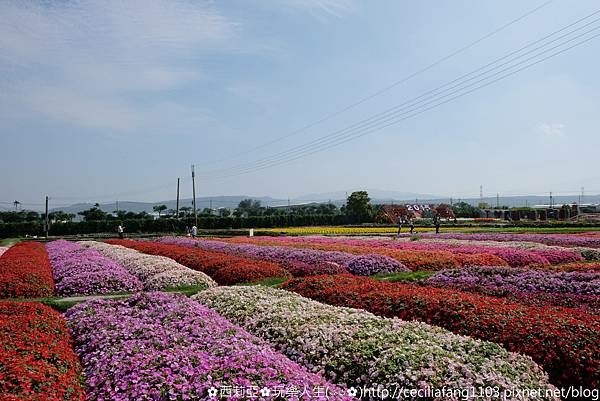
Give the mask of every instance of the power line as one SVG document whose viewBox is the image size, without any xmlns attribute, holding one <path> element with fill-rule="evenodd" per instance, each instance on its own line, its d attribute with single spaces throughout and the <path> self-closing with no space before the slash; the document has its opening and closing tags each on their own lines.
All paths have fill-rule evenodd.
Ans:
<svg viewBox="0 0 600 401">
<path fill-rule="evenodd" d="M 347 111 L 371 99 L 376 97 L 409 80 L 441 64 L 451 58 L 471 48 L 531 15 L 552 3 L 554 0 L 548 0 L 514 19 L 504 24 L 490 32 L 428 65 L 389 85 L 353 103 L 323 117 L 287 135 L 266 143 L 231 156 L 233 157 L 249 153 L 305 131 L 313 127 Z M 109 194 L 89 196 L 58 197 L 55 199 L 64 200 L 78 200 L 87 201 L 92 200 L 96 201 L 106 199 L 122 198 L 126 196 L 151 192 L 171 187 L 171 184 L 167 184 L 157 187 Z M 222 159 L 215 162 L 226 160 Z"/>
<path fill-rule="evenodd" d="M 405 102 L 352 125 L 344 129 L 335 132 L 332 137 L 326 136 L 303 145 L 297 146 L 288 150 L 267 158 L 226 169 L 216 170 L 225 172 L 229 170 L 233 171 L 251 167 L 255 164 L 258 165 L 275 161 L 289 154 L 303 152 L 321 144 L 335 140 L 335 136 L 347 136 L 352 134 L 343 134 L 349 131 L 367 128 L 371 125 L 389 121 L 392 117 L 396 117 L 400 111 L 407 108 L 423 102 L 423 100 L 416 102 L 415 101 L 424 97 L 428 94 L 436 92 L 450 84 L 444 84 L 422 95 Z M 459 89 L 441 97 L 445 97 L 458 92 L 501 73 L 559 47 L 588 33 L 599 28 L 597 27 L 589 31 L 568 40 L 555 47 L 542 51 L 536 55 L 484 78 L 472 84 L 461 88 L 460 84 L 449 88 L 441 92 L 442 93 L 449 91 L 458 87 Z M 508 62 L 502 64 L 466 80 L 467 82 L 481 76 L 535 51 L 540 49 L 589 25 L 589 23 L 567 34 L 514 58 Z M 478 69 L 464 75 L 460 78 L 451 81 L 451 83 L 462 80 L 473 73 L 483 68 Z M 519 51 L 532 45 L 540 41 L 538 40 L 520 49 Z M 493 62 L 486 65 L 487 66 L 505 58 L 506 56 L 500 58 Z M 563 30 L 563 29 L 546 36 L 551 36 Z M 599 11 L 585 18 L 587 18 L 600 12 Z M 439 97 L 439 93 L 432 97 Z M 409 110 L 410 113 L 415 110 Z"/>
<path fill-rule="evenodd" d="M 549 0 L 521 15 L 479 38 L 424 67 L 358 100 L 351 104 L 331 113 L 288 134 L 262 144 L 240 152 L 228 157 L 210 161 L 212 163 L 217 163 L 223 161 L 232 159 L 235 157 L 247 154 L 279 142 L 290 137 L 295 136 L 311 128 L 329 120 L 370 100 L 406 82 L 419 75 L 424 73 L 457 55 L 469 49 L 538 11 L 553 2 L 553 0 Z"/>
<path fill-rule="evenodd" d="M 599 28 L 599 25 L 583 33 L 568 39 L 555 46 L 544 50 L 528 58 L 465 86 L 456 85 L 442 92 L 450 92 L 440 97 L 440 93 L 435 95 L 433 100 L 400 114 L 399 107 L 412 102 L 410 101 L 394 107 L 342 130 L 336 131 L 336 135 L 332 137 L 328 136 L 319 139 L 277 154 L 269 158 L 236 166 L 228 169 L 217 170 L 225 173 L 230 170 L 233 174 L 226 174 L 221 177 L 236 176 L 287 162 L 340 144 L 402 121 L 475 91 L 522 71 L 564 52 L 589 41 L 599 35 L 595 35 L 571 46 L 552 53 L 548 56 L 530 63 L 521 68 L 503 75 L 501 74 L 559 48 L 570 42 L 582 37 Z M 545 44 L 527 52 L 487 71 L 465 81 L 467 82 L 490 72 L 522 57 L 545 47 L 582 29 L 599 20 L 597 19 Z M 579 22 L 599 13 L 599 10 L 546 36 L 523 47 L 515 52 L 508 53 L 513 54 L 556 34 Z M 446 84 L 426 93 L 432 93 L 449 85 Z M 457 93 L 460 94 L 442 102 L 438 101 Z M 498 78 L 488 82 L 484 82 L 498 75 Z M 474 89 L 464 91 L 474 85 Z M 507 55 L 496 60 L 506 59 Z M 423 98 L 423 94 L 415 99 Z M 472 72 L 462 77 L 470 76 Z M 214 172 L 210 176 L 215 177 Z M 458 87 L 456 91 L 451 90 Z M 403 114 L 407 115 L 399 118 Z"/>
</svg>

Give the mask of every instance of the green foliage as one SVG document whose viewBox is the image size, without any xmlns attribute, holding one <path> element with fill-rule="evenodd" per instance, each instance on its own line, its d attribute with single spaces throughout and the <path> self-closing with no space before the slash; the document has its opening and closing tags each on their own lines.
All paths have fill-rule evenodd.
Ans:
<svg viewBox="0 0 600 401">
<path fill-rule="evenodd" d="M 270 277 L 263 280 L 257 282 L 251 283 L 241 283 L 236 285 L 245 286 L 249 286 L 260 285 L 268 287 L 278 287 L 285 282 L 289 280 L 289 278 Z"/>
<path fill-rule="evenodd" d="M 1 211 L 0 214 L 0 222 L 10 223 L 25 222 L 30 222 L 40 220 L 42 216 L 38 212 L 26 210 L 20 210 L 18 211 L 5 211 L 7 212 Z"/>
<path fill-rule="evenodd" d="M 377 274 L 371 277 L 382 281 L 395 282 L 403 281 L 412 282 L 416 282 L 424 280 L 428 278 L 436 272 L 430 271 L 414 271 L 412 272 L 384 273 Z"/>
<path fill-rule="evenodd" d="M 456 217 L 473 218 L 480 217 L 480 209 L 469 204 L 465 202 L 460 202 L 453 205 L 452 208 L 456 216 Z"/>
<path fill-rule="evenodd" d="M 159 214 L 159 218 L 160 217 L 163 211 L 167 210 L 167 206 L 163 204 L 159 205 L 157 205 L 153 206 L 153 211 L 157 212 Z"/>
<path fill-rule="evenodd" d="M 349 218 L 352 223 L 357 223 L 370 222 L 372 219 L 372 212 L 373 214 L 372 206 L 370 203 L 370 198 L 366 191 L 355 191 L 347 198 L 347 202 L 345 208 L 345 213 Z"/>
</svg>

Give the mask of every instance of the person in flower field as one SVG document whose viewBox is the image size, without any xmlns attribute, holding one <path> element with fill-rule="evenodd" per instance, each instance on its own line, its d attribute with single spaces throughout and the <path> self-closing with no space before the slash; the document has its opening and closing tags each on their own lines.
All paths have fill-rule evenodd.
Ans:
<svg viewBox="0 0 600 401">
<path fill-rule="evenodd" d="M 436 211 L 433 217 L 433 222 L 436 229 L 436 234 L 440 233 L 439 232 L 441 222 L 441 218 L 440 214 Z"/>
<path fill-rule="evenodd" d="M 123 239 L 124 237 L 124 226 L 121 224 L 119 224 L 117 228 L 118 235 L 120 239 Z"/>
<path fill-rule="evenodd" d="M 397 219 L 398 231 L 397 236 L 400 236 L 401 231 L 403 222 L 403 219 L 401 215 L 398 215 Z"/>
<path fill-rule="evenodd" d="M 413 218 L 409 217 L 408 220 L 408 222 L 410 230 L 410 234 L 413 234 L 414 230 L 414 222 Z"/>
<path fill-rule="evenodd" d="M 193 225 L 191 229 L 191 234 L 192 238 L 195 238 L 197 235 L 197 226 L 195 225 Z"/>
</svg>

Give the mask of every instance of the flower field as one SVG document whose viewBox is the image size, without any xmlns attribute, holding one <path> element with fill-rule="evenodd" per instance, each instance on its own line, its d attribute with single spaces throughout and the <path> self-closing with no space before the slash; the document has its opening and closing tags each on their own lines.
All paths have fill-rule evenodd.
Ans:
<svg viewBox="0 0 600 401">
<path fill-rule="evenodd" d="M 18 243 L 11 247 L 0 256 L 0 298 L 40 297 L 53 295 L 54 291 L 54 282 L 52 278 L 52 271 L 44 245 L 34 242 Z"/>
<path fill-rule="evenodd" d="M 352 385 L 389 388 L 404 386 L 411 388 L 438 388 L 444 385 L 453 388 L 480 385 L 504 389 L 549 387 L 544 373 L 529 358 L 510 353 L 494 344 L 452 334 L 447 331 L 425 324 L 378 317 L 364 311 L 330 306 L 309 300 L 285 291 L 257 287 L 251 288 L 219 287 L 198 294 L 194 297 L 251 332 L 265 339 L 294 359 L 306 364 L 314 370 L 322 371 L 330 380 Z"/>
<path fill-rule="evenodd" d="M 208 391 L 212 388 L 230 388 L 231 399 L 277 399 L 279 394 L 290 399 L 299 399 L 298 393 L 319 388 L 333 400 L 349 400 L 343 389 L 328 382 L 322 377 L 293 362 L 241 328 L 232 324 L 212 310 L 186 297 L 155 293 L 146 293 L 121 301 L 94 301 L 71 308 L 66 315 L 76 343 L 76 349 L 82 361 L 90 388 L 89 397 L 95 400 L 196 400 L 211 399 Z M 274 392 L 269 397 L 264 389 Z M 327 399 L 324 395 L 315 399 Z M 238 394 L 236 388 L 244 391 Z"/>
<path fill-rule="evenodd" d="M 0 400 L 5 401 L 27 400 L 34 401 L 85 401 L 85 396 L 80 363 L 71 346 L 71 339 L 64 319 L 59 313 L 42 304 L 29 302 L 0 302 Z"/>
<path fill-rule="evenodd" d="M 124 267 L 130 273 L 138 278 L 141 282 L 145 290 L 161 290 L 186 286 L 201 286 L 208 287 L 215 286 L 217 283 L 204 273 L 190 269 L 180 264 L 169 258 L 144 254 L 122 246 L 90 241 L 84 241 L 80 243 L 85 247 L 93 249 Z"/>
<path fill-rule="evenodd" d="M 462 399 L 438 390 L 474 388 L 485 392 L 467 399 L 546 400 L 574 399 L 556 391 L 572 387 L 600 388 L 600 248 L 595 246 L 596 234 L 551 235 L 547 240 L 536 234 L 454 234 L 414 238 L 360 237 L 246 237 L 199 239 L 172 237 L 142 240 L 20 242 L 0 254 L 0 401 L 33 400 L 69 401 L 262 399 L 267 400 L 382 400 L 381 390 L 417 389 L 430 392 L 425 396 L 405 394 L 394 398 L 417 400 Z M 537 390 L 537 396 L 525 396 L 514 391 Z M 56 307 L 61 313 L 39 302 Z"/>
<path fill-rule="evenodd" d="M 287 283 L 283 288 L 322 302 L 364 309 L 379 315 L 409 320 L 418 320 L 449 329 L 453 332 L 502 344 L 509 350 L 530 356 L 544 368 L 554 383 L 564 386 L 582 384 L 594 388 L 600 386 L 600 316 L 592 315 L 578 309 L 528 306 L 495 298 L 456 291 L 452 289 L 418 286 L 400 283 L 386 283 L 371 279 L 348 275 L 335 276 L 317 276 L 295 279 Z"/>
<path fill-rule="evenodd" d="M 191 249 L 174 245 L 143 241 L 121 240 L 113 240 L 107 242 L 114 245 L 121 245 L 147 254 L 164 256 L 172 259 L 191 269 L 203 272 L 209 275 L 222 285 L 229 285 L 239 283 L 250 283 L 272 277 L 289 277 L 289 273 L 283 268 L 277 264 L 262 260 L 251 259 L 238 256 L 227 255 L 221 252 L 208 251 L 197 248 Z"/>
<path fill-rule="evenodd" d="M 580 272 L 552 272 L 519 268 L 495 267 L 467 267 L 469 268 L 440 271 L 425 281 L 426 285 L 459 290 L 507 298 L 511 300 L 530 305 L 547 306 L 561 306 L 579 308 L 592 313 L 600 313 L 600 273 Z"/>
<path fill-rule="evenodd" d="M 76 243 L 65 241 L 52 241 L 46 247 L 53 270 L 57 293 L 64 296 L 104 294 L 119 292 L 133 292 L 142 290 L 142 284 L 135 276 L 131 274 L 123 267 L 92 249 L 87 249 Z"/>
</svg>

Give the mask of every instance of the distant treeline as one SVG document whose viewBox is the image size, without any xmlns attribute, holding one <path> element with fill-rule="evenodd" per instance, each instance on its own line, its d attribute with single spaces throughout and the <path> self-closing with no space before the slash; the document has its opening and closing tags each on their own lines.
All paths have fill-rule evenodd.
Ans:
<svg viewBox="0 0 600 401">
<path fill-rule="evenodd" d="M 198 217 L 198 229 L 224 229 L 257 228 L 332 225 L 342 225 L 352 223 L 346 215 L 280 215 L 276 216 L 224 217 Z M 195 223 L 194 218 L 175 219 L 171 218 L 163 218 L 159 219 L 135 219 L 118 221 L 123 224 L 126 233 L 183 233 Z M 114 220 L 104 220 L 100 221 L 62 222 L 51 223 L 49 233 L 54 236 L 116 232 L 118 223 Z M 40 236 L 44 234 L 44 222 L 39 220 L 26 222 L 8 223 L 0 223 L 0 238 L 15 237 L 36 235 Z"/>
</svg>

